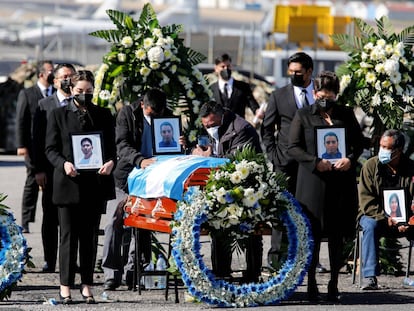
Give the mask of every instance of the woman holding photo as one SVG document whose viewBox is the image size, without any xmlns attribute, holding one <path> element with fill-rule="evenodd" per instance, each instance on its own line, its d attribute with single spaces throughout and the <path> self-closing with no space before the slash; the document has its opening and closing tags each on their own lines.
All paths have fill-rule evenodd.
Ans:
<svg viewBox="0 0 414 311">
<path fill-rule="evenodd" d="M 46 139 L 46 154 L 48 159 L 54 167 L 53 201 L 58 210 L 60 229 L 59 264 L 60 276 L 60 299 L 65 304 L 72 304 L 71 291 L 74 286 L 78 248 L 79 246 L 79 267 L 81 279 L 80 293 L 87 304 L 95 303 L 91 288 L 93 284 L 93 275 L 96 256 L 97 238 L 101 214 L 105 212 L 106 201 L 115 197 L 112 171 L 116 157 L 114 120 L 109 110 L 92 104 L 94 85 L 94 78 L 91 71 L 78 71 L 71 79 L 71 92 L 73 97 L 67 106 L 55 109 L 51 112 L 47 126 Z M 71 135 L 81 133 L 86 135 L 93 132 L 102 132 L 103 164 L 98 170 L 80 170 L 75 169 Z"/>
<path fill-rule="evenodd" d="M 299 164 L 296 192 L 296 197 L 301 204 L 310 219 L 314 238 L 314 249 L 312 261 L 308 273 L 308 297 L 310 301 L 320 300 L 316 279 L 316 267 L 319 261 L 320 242 L 323 237 L 328 237 L 328 242 L 331 277 L 328 287 L 328 301 L 339 301 L 338 282 L 339 271 L 343 264 L 343 246 L 345 237 L 353 237 L 355 233 L 355 225 L 357 209 L 357 196 L 356 169 L 357 161 L 363 149 L 363 137 L 358 123 L 352 109 L 339 104 L 337 100 L 339 89 L 339 79 L 333 72 L 323 71 L 314 80 L 313 96 L 315 100 L 315 104 L 298 110 L 291 124 L 289 138 L 288 152 Z M 347 149 L 342 151 L 342 157 L 333 164 L 330 160 L 319 158 L 316 148 L 317 144 L 315 131 L 317 127 L 344 127 L 346 140 L 345 145 Z"/>
</svg>

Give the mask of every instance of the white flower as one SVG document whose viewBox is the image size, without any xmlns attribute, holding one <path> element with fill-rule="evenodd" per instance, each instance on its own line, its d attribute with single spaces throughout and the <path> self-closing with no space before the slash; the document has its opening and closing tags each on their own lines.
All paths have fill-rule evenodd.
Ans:
<svg viewBox="0 0 414 311">
<path fill-rule="evenodd" d="M 196 95 L 193 90 L 191 90 L 191 89 L 187 91 L 186 95 L 189 99 L 193 99 L 197 96 Z"/>
<path fill-rule="evenodd" d="M 246 188 L 244 192 L 243 204 L 248 207 L 252 207 L 256 204 L 257 200 L 257 195 L 256 197 L 255 190 L 252 188 Z"/>
<path fill-rule="evenodd" d="M 242 180 L 241 173 L 238 171 L 236 171 L 232 173 L 230 177 L 230 181 L 234 184 L 239 184 Z"/>
<path fill-rule="evenodd" d="M 379 47 L 384 48 L 386 44 L 386 41 L 383 39 L 378 39 L 376 43 Z"/>
<path fill-rule="evenodd" d="M 152 47 L 154 43 L 153 39 L 148 37 L 144 39 L 143 46 L 146 49 L 148 49 Z"/>
<path fill-rule="evenodd" d="M 153 30 L 153 34 L 157 37 L 162 38 L 163 36 L 162 30 L 158 28 L 154 28 Z"/>
<path fill-rule="evenodd" d="M 341 77 L 340 84 L 340 93 L 342 93 L 349 84 L 351 81 L 351 75 L 347 74 Z"/>
<path fill-rule="evenodd" d="M 147 55 L 150 62 L 162 63 L 164 60 L 164 55 L 162 47 L 156 46 L 149 49 Z"/>
<path fill-rule="evenodd" d="M 375 72 L 370 71 L 366 74 L 366 78 L 365 78 L 367 82 L 367 83 L 374 84 L 375 84 L 376 80 L 376 76 Z"/>
<path fill-rule="evenodd" d="M 140 60 L 145 60 L 147 56 L 146 57 L 146 52 L 145 50 L 141 48 L 141 49 L 136 50 L 135 53 L 136 58 Z"/>
<path fill-rule="evenodd" d="M 156 70 L 160 68 L 160 64 L 157 62 L 151 62 L 150 64 L 150 68 L 154 70 Z"/>
<path fill-rule="evenodd" d="M 99 94 L 99 98 L 100 98 L 104 100 L 108 100 L 110 96 L 110 91 L 106 90 L 102 90 Z"/>
<path fill-rule="evenodd" d="M 119 62 L 125 62 L 126 60 L 126 54 L 124 53 L 118 53 L 117 58 Z"/>
<path fill-rule="evenodd" d="M 392 75 L 399 71 L 399 63 L 396 61 L 392 59 L 387 59 L 384 64 L 384 69 L 387 75 L 391 76 Z"/>
<path fill-rule="evenodd" d="M 142 68 L 141 66 L 140 73 L 142 76 L 148 76 L 150 74 L 151 70 L 151 69 L 145 66 L 143 66 Z"/>
<path fill-rule="evenodd" d="M 126 36 L 122 38 L 121 43 L 125 48 L 128 48 L 132 46 L 133 44 L 133 40 L 130 36 Z"/>
</svg>

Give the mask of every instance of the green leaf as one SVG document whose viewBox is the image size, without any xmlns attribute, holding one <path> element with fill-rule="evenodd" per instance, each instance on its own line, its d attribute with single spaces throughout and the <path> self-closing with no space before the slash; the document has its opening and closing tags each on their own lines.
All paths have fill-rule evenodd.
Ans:
<svg viewBox="0 0 414 311">
<path fill-rule="evenodd" d="M 120 65 L 116 67 L 109 75 L 111 77 L 115 77 L 122 73 L 124 69 L 125 66 L 124 65 Z"/>
<path fill-rule="evenodd" d="M 121 41 L 123 36 L 121 32 L 119 30 L 115 29 L 111 29 L 109 30 L 100 30 L 89 33 L 89 35 L 104 39 L 109 42 L 113 42 L 117 43 Z"/>
<path fill-rule="evenodd" d="M 383 16 L 381 18 L 376 20 L 378 30 L 378 34 L 384 39 L 390 38 L 395 32 L 395 30 L 392 24 L 388 18 L 389 17 Z"/>
<path fill-rule="evenodd" d="M 375 35 L 376 33 L 374 28 L 361 19 L 357 18 L 354 19 L 356 25 L 360 32 L 360 35 L 363 37 L 368 38 Z"/>
<path fill-rule="evenodd" d="M 156 25 L 152 22 L 155 20 L 157 25 L 158 23 L 158 22 L 156 14 L 152 7 L 149 3 L 146 3 L 144 6 L 139 19 L 138 24 L 142 26 L 142 27 L 146 27 L 148 25 L 150 28 L 155 26 Z"/>
</svg>

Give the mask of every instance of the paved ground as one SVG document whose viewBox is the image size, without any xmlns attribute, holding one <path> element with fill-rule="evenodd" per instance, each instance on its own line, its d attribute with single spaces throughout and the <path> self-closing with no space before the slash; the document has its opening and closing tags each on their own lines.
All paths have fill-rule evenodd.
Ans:
<svg viewBox="0 0 414 311">
<path fill-rule="evenodd" d="M 56 309 L 63 310 L 133 310 L 137 309 L 154 311 L 161 310 L 206 310 L 215 309 L 207 305 L 186 301 L 185 289 L 179 289 L 180 303 L 175 305 L 172 294 L 166 302 L 163 293 L 157 290 L 144 291 L 140 297 L 137 292 L 128 291 L 125 286 L 114 292 L 104 292 L 102 285 L 103 281 L 103 274 L 97 273 L 95 277 L 94 293 L 98 304 L 92 306 L 83 304 L 79 291 L 75 290 L 71 293 L 76 303 L 70 306 L 43 304 L 50 299 L 58 299 L 59 278 L 57 273 L 49 274 L 40 273 L 43 262 L 40 232 L 41 210 L 39 205 L 35 223 L 31 224 L 31 233 L 26 235 L 29 247 L 32 247 L 31 255 L 36 268 L 29 269 L 16 289 L 12 294 L 11 299 L 0 303 L 0 310 L 52 310 Z M 340 277 L 339 289 L 342 294 L 341 304 L 335 305 L 324 302 L 317 304 L 312 304 L 306 301 L 306 283 L 300 286 L 290 299 L 276 307 L 282 310 L 399 310 L 413 310 L 414 298 L 414 287 L 403 288 L 403 277 L 385 276 L 379 276 L 379 282 L 382 286 L 381 290 L 362 292 L 353 284 L 351 275 L 344 272 Z M 22 157 L 0 155 L 0 192 L 8 194 L 6 204 L 11 207 L 19 225 L 21 197 L 25 176 L 25 170 Z M 326 294 L 326 289 L 330 274 L 318 274 L 319 289 L 324 297 Z M 322 244 L 321 261 L 323 265 L 328 266 L 327 252 L 325 243 Z M 259 307 L 255 310 L 267 310 L 272 307 Z M 268 245 L 267 237 L 264 245 Z M 405 255 L 406 250 L 401 253 Z M 99 251 L 103 250 L 100 246 Z"/>
</svg>

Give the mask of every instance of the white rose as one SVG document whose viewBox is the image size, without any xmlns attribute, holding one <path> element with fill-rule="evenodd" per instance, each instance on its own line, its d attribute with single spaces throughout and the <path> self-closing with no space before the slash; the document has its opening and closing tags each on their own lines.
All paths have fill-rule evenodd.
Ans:
<svg viewBox="0 0 414 311">
<path fill-rule="evenodd" d="M 164 61 L 164 53 L 162 48 L 157 46 L 150 48 L 148 52 L 148 58 L 150 62 L 153 62 L 160 63 Z"/>
</svg>

